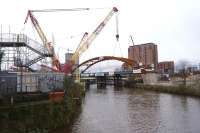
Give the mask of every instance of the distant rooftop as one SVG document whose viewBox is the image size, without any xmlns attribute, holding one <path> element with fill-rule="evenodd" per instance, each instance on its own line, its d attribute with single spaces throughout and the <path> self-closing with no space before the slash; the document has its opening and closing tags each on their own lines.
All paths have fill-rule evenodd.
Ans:
<svg viewBox="0 0 200 133">
<path fill-rule="evenodd" d="M 144 43 L 142 44 L 132 45 L 128 47 L 140 46 L 143 45 L 157 45 L 154 43 Z"/>
</svg>

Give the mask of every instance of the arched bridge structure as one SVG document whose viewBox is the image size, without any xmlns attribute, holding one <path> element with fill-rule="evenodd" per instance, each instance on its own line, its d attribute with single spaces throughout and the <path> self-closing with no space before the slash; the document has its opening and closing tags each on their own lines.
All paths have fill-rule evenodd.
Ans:
<svg viewBox="0 0 200 133">
<path fill-rule="evenodd" d="M 125 63 L 129 66 L 131 67 L 138 62 L 135 61 L 127 58 L 120 57 L 110 56 L 102 56 L 98 57 L 92 58 L 83 62 L 76 67 L 74 68 L 72 72 L 73 72 L 77 69 L 82 66 L 88 66 L 82 71 L 80 72 L 83 73 L 92 66 L 100 62 L 106 61 L 109 60 L 115 60 L 120 61 Z"/>
</svg>

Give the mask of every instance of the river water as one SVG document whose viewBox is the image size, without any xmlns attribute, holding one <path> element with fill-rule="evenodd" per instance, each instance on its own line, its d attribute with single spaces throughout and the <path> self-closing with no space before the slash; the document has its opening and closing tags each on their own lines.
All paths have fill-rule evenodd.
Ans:
<svg viewBox="0 0 200 133">
<path fill-rule="evenodd" d="M 83 102 L 81 114 L 79 116 L 75 121 L 70 130 L 63 130 L 58 132 L 61 133 L 120 133 L 200 133 L 200 99 L 198 98 L 187 97 L 175 95 L 146 91 L 131 89 L 127 89 L 123 88 L 119 89 L 116 89 L 112 86 L 108 86 L 104 89 L 97 89 L 95 85 L 92 85 L 90 89 L 87 92 L 85 98 Z"/>
</svg>

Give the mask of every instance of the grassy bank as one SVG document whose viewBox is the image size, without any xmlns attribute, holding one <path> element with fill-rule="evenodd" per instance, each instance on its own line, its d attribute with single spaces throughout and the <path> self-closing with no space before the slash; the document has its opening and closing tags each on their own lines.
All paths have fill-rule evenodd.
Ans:
<svg viewBox="0 0 200 133">
<path fill-rule="evenodd" d="M 83 88 L 84 87 L 79 84 L 74 82 L 66 78 L 65 81 L 65 96 L 63 101 L 57 102 L 45 101 L 29 102 L 18 104 L 6 106 L 1 106 L 0 109 L 0 132 L 3 133 L 47 133 L 53 130 L 58 128 L 65 127 L 68 125 L 70 125 L 75 115 L 77 115 L 76 111 L 80 110 L 80 106 L 82 97 L 84 93 Z"/>
<path fill-rule="evenodd" d="M 200 97 L 200 89 L 198 89 L 193 86 L 186 86 L 182 85 L 176 86 L 169 86 L 153 85 L 149 85 L 139 84 L 135 84 L 134 87 L 135 88 L 147 90 L 159 92 L 161 92 L 175 94 L 183 95 L 188 96 L 195 96 Z"/>
</svg>

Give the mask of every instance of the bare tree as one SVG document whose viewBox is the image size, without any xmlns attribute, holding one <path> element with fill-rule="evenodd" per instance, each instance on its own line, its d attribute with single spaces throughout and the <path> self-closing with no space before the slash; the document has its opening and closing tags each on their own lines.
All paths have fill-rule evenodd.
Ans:
<svg viewBox="0 0 200 133">
<path fill-rule="evenodd" d="M 177 65 L 179 72 L 179 73 L 183 80 L 183 85 L 186 86 L 186 79 L 189 73 L 188 74 L 187 67 L 189 66 L 189 62 L 186 60 L 181 60 L 180 62 L 179 60 L 178 67 Z"/>
<path fill-rule="evenodd" d="M 0 50 L 0 72 L 1 70 L 1 66 L 2 60 L 4 53 L 4 52 Z"/>
</svg>

